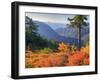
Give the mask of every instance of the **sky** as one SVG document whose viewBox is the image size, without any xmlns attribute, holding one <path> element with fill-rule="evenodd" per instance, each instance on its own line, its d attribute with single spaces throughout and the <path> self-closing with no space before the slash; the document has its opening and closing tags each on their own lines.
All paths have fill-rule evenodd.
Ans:
<svg viewBox="0 0 100 81">
<path fill-rule="evenodd" d="M 25 15 L 33 19 L 34 20 L 42 21 L 43 22 L 47 22 L 60 23 L 67 23 L 68 22 L 67 19 L 69 16 L 71 18 L 75 16 L 76 15 L 63 14 L 55 14 L 51 13 L 53 14 L 49 13 L 38 13 L 26 12 L 26 14 Z"/>
<path fill-rule="evenodd" d="M 48 22 L 55 23 L 61 23 L 67 25 L 65 24 L 69 24 L 69 21 L 66 19 L 71 18 L 72 18 L 76 15 L 74 14 L 63 14 L 49 13 L 41 13 L 31 12 L 27 12 L 26 11 L 25 16 L 31 17 L 29 18 L 32 18 L 32 20 L 45 22 L 48 23 Z M 89 20 L 89 15 L 88 18 Z M 54 27 L 53 26 L 53 28 L 54 28 Z"/>
</svg>

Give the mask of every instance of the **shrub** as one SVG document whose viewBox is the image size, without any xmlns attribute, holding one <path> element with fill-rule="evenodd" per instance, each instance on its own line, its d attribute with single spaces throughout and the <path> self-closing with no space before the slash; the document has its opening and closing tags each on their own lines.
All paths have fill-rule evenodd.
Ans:
<svg viewBox="0 0 100 81">
<path fill-rule="evenodd" d="M 68 59 L 68 66 L 73 66 L 74 65 L 75 66 L 79 65 L 83 65 L 84 57 L 85 59 L 85 54 L 83 52 L 77 51 L 75 52 L 74 53 L 74 54 L 69 56 Z"/>
<path fill-rule="evenodd" d="M 47 67 L 62 66 L 76 66 L 85 65 L 89 65 L 90 63 L 90 58 L 89 47 L 88 43 L 87 45 L 82 47 L 79 52 L 79 50 L 77 50 L 76 46 L 73 45 L 73 46 L 67 44 L 61 43 L 59 43 L 58 51 L 56 52 L 54 51 L 50 48 L 44 48 L 40 50 L 36 50 L 35 52 L 27 51 L 25 55 L 25 62 L 26 68 L 34 68 L 43 67 Z"/>
<path fill-rule="evenodd" d="M 89 54 L 89 45 L 87 44 L 86 46 L 81 48 L 81 51 L 87 54 Z"/>
<path fill-rule="evenodd" d="M 48 48 L 43 48 L 45 49 L 41 49 L 40 52 L 41 53 L 52 53 L 54 51 L 52 49 Z"/>
<path fill-rule="evenodd" d="M 77 47 L 73 44 L 71 47 L 71 51 L 76 51 L 77 49 Z"/>
<path fill-rule="evenodd" d="M 61 43 L 59 43 L 58 49 L 60 52 L 64 52 L 65 53 L 70 51 L 70 45 L 66 44 L 65 45 L 62 41 Z"/>
</svg>

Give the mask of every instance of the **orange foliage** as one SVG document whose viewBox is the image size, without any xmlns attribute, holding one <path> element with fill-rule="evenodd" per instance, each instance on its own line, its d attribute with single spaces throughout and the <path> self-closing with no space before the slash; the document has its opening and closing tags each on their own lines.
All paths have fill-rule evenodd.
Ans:
<svg viewBox="0 0 100 81">
<path fill-rule="evenodd" d="M 69 56 L 68 60 L 68 64 L 66 65 L 72 66 L 70 65 L 75 65 L 75 66 L 79 65 L 83 65 L 84 57 L 85 59 L 85 54 L 82 52 L 77 51 L 76 53 L 75 51 L 75 54 Z"/>
<path fill-rule="evenodd" d="M 59 43 L 58 50 L 58 51 L 63 52 L 69 52 L 70 50 L 70 45 L 66 44 L 65 45 L 62 41 L 62 43 Z"/>
<path fill-rule="evenodd" d="M 84 46 L 86 47 L 82 47 L 80 51 L 76 51 L 71 55 L 69 55 L 68 59 L 68 63 L 65 65 L 71 66 L 75 65 L 73 66 L 81 65 L 89 65 L 90 64 L 89 57 L 89 45 Z"/>
<path fill-rule="evenodd" d="M 50 53 L 48 54 L 44 53 L 46 54 L 42 53 L 40 53 L 34 52 L 36 53 L 30 52 L 26 52 L 25 57 L 25 64 L 26 68 L 30 68 L 43 67 L 52 67 L 56 66 L 54 67 L 61 66 L 75 66 L 84 65 L 88 65 L 90 64 L 89 57 L 90 59 L 89 51 L 89 47 L 87 44 L 86 46 L 81 48 L 80 51 L 75 50 L 77 51 L 70 50 L 71 46 L 69 45 L 63 44 L 65 43 L 60 43 L 58 49 L 60 51 L 56 52 L 53 52 L 51 55 Z M 67 54 L 68 53 L 70 54 Z"/>
</svg>

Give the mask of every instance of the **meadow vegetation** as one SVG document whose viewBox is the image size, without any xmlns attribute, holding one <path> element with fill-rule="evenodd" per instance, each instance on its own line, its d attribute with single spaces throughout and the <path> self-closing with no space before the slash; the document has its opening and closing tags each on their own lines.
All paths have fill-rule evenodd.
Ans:
<svg viewBox="0 0 100 81">
<path fill-rule="evenodd" d="M 73 45 L 73 44 L 71 45 L 67 43 L 62 42 L 58 42 L 52 39 L 48 39 L 39 35 L 37 32 L 38 30 L 38 25 L 36 25 L 36 24 L 32 22 L 32 19 L 29 23 L 30 26 L 29 27 L 25 27 L 26 29 L 25 28 L 26 32 L 25 30 L 26 39 L 25 37 L 26 46 L 25 51 L 26 49 L 25 54 L 25 67 L 27 68 L 31 68 L 48 67 L 69 66 L 74 66 L 89 65 L 90 63 L 90 58 L 89 60 L 90 56 L 89 49 L 90 48 L 89 45 L 89 39 L 84 45 L 80 46 L 80 42 L 81 36 L 78 36 L 79 41 L 79 45 L 77 46 Z M 82 22 L 85 17 L 83 16 L 77 16 L 73 19 L 68 19 L 70 20 L 72 25 L 79 25 L 77 26 L 80 31 L 80 27 L 83 22 Z M 80 24 L 79 22 L 78 24 L 79 20 L 81 20 Z M 80 35 L 80 32 L 79 33 Z"/>
</svg>

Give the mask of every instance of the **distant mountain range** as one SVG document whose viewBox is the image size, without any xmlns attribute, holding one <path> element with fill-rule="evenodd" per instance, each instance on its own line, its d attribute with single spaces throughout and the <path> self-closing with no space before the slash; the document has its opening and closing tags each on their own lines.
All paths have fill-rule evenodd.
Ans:
<svg viewBox="0 0 100 81">
<path fill-rule="evenodd" d="M 58 34 L 65 37 L 69 37 L 76 38 L 78 35 L 78 29 L 76 28 L 74 28 L 70 26 L 67 24 L 62 23 L 58 23 L 46 22 L 49 26 L 53 28 Z M 81 27 L 85 29 L 81 29 L 81 35 L 82 37 L 88 34 L 89 34 L 89 23 L 87 26 L 83 26 Z"/>
<path fill-rule="evenodd" d="M 49 22 L 44 22 L 47 24 L 51 27 L 53 28 L 51 29 L 57 30 L 55 29 L 61 28 L 65 28 L 66 26 L 66 24 L 62 23 Z"/>
<path fill-rule="evenodd" d="M 52 39 L 56 41 L 61 42 L 72 44 L 78 45 L 77 32 L 77 30 L 73 28 L 69 27 L 65 28 L 61 27 L 63 28 L 58 27 L 57 29 L 57 26 L 58 24 L 57 23 L 55 24 L 56 30 L 52 29 L 52 28 L 49 24 L 51 23 L 48 24 L 43 22 L 37 21 L 35 21 L 26 16 L 25 19 L 25 27 L 29 27 L 30 25 L 30 24 L 34 24 L 38 25 L 38 29 L 37 33 L 41 34 L 39 35 L 48 39 Z M 81 44 L 83 44 L 85 38 L 85 40 L 88 38 L 89 30 L 85 30 L 83 31 L 82 29 L 82 37 Z M 33 21 L 30 23 L 31 19 Z M 59 26 L 63 26 L 61 25 L 59 25 Z M 54 26 L 53 24 L 52 26 Z"/>
</svg>

